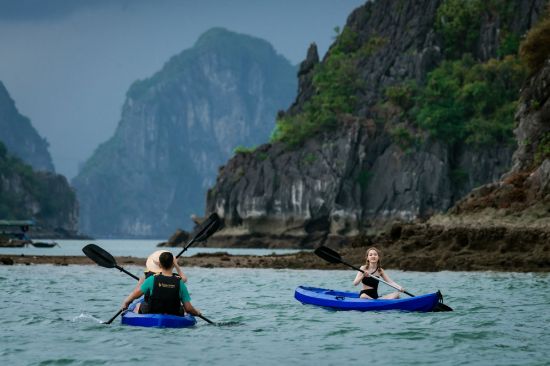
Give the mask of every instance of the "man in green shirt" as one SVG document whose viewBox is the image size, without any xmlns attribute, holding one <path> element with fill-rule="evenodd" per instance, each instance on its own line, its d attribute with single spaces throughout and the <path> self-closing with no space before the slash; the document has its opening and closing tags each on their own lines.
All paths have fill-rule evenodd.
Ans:
<svg viewBox="0 0 550 366">
<path fill-rule="evenodd" d="M 201 312 L 192 306 L 190 297 L 186 286 L 182 280 L 173 274 L 173 269 L 175 260 L 171 252 L 164 252 L 159 257 L 161 273 L 148 277 L 139 288 L 134 289 L 122 303 L 122 309 L 126 309 L 132 301 L 145 294 L 145 302 L 138 308 L 138 312 L 143 313 L 153 313 L 179 315 L 184 315 L 184 311 L 196 316 L 201 316 Z"/>
</svg>

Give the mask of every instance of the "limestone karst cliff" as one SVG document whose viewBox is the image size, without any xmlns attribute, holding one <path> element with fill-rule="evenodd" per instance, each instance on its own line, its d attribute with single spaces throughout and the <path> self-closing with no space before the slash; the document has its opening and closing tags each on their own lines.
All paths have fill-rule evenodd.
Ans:
<svg viewBox="0 0 550 366">
<path fill-rule="evenodd" d="M 315 46 L 311 48 L 299 71 L 299 96 L 286 112 L 279 114 L 275 139 L 254 151 L 238 154 L 221 169 L 215 185 L 207 195 L 207 211 L 215 211 L 225 218 L 226 228 L 209 245 L 313 246 L 324 242 L 343 243 L 359 233 L 395 220 L 408 221 L 426 218 L 437 212 L 444 212 L 474 187 L 498 180 L 510 167 L 512 154 L 516 146 L 512 133 L 517 99 L 527 73 L 517 55 L 519 40 L 536 21 L 544 9 L 545 0 L 500 1 L 420 0 L 391 1 L 377 0 L 365 4 L 350 15 L 346 25 L 323 60 L 319 62 Z"/>
<path fill-rule="evenodd" d="M 19 113 L 13 100 L 10 96 L 4 84 L 0 80 L 0 140 L 6 147 L 11 154 L 18 157 L 31 166 L 36 170 L 48 171 L 53 172 L 54 168 L 50 154 L 48 150 L 48 144 L 46 140 L 40 136 L 32 125 L 29 119 Z"/>
<path fill-rule="evenodd" d="M 237 147 L 249 148 L 266 140 L 273 129 L 276 111 L 289 105 L 296 92 L 296 69 L 268 43 L 260 39 L 217 28 L 204 33 L 193 47 L 171 58 L 158 73 L 147 79 L 135 82 L 129 89 L 118 127 L 113 137 L 98 148 L 74 180 L 80 204 L 80 230 L 85 233 L 105 237 L 165 237 L 178 228 L 192 227 L 191 214 L 203 215 L 205 192 L 214 182 L 218 167 L 226 161 Z"/>
</svg>

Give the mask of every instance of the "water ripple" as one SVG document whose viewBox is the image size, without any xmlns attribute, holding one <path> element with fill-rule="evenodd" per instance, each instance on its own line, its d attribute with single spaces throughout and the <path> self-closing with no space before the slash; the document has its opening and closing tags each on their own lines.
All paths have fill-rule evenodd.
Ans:
<svg viewBox="0 0 550 366">
<path fill-rule="evenodd" d="M 115 271 L 93 266 L 13 266 L 9 268 L 0 266 L 0 281 L 6 301 L 0 302 L 3 324 L 0 334 L 3 343 L 0 352 L 3 364 L 46 365 L 149 365 L 182 357 L 186 363 L 197 364 L 245 365 L 261 362 L 262 366 L 286 364 L 320 364 L 363 363 L 367 354 L 369 363 L 380 365 L 409 365 L 413 363 L 424 365 L 547 364 L 548 354 L 545 350 L 550 341 L 547 325 L 550 321 L 550 276 L 545 274 L 467 273 L 446 272 L 430 273 L 391 271 L 392 278 L 418 295 L 443 288 L 446 303 L 456 310 L 448 313 L 356 312 L 339 312 L 301 304 L 293 298 L 294 290 L 300 284 L 347 290 L 355 289 L 351 285 L 354 275 L 352 271 L 320 271 L 186 268 L 193 304 L 209 318 L 223 326 L 212 326 L 199 319 L 196 327 L 185 329 L 156 329 L 122 326 L 118 320 L 110 325 L 101 324 L 101 319 L 109 319 L 116 311 L 122 300 L 136 285 L 133 280 Z M 212 278 L 226 279 L 230 286 L 212 283 Z M 139 273 L 140 267 L 128 266 L 131 273 Z M 77 287 L 68 288 L 65 283 L 76 283 Z"/>
</svg>

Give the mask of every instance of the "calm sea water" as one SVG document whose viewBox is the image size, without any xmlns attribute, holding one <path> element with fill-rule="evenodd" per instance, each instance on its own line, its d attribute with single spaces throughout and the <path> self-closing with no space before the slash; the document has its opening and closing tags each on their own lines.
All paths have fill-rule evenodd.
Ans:
<svg viewBox="0 0 550 366">
<path fill-rule="evenodd" d="M 30 255 L 78 256 L 84 256 L 82 249 L 86 244 L 93 243 L 103 248 L 115 256 L 132 256 L 140 258 L 146 258 L 154 251 L 161 249 L 169 250 L 176 254 L 183 248 L 158 248 L 157 244 L 163 240 L 131 240 L 109 239 L 104 239 L 100 240 L 36 240 L 39 241 L 49 242 L 56 241 L 59 245 L 52 248 L 36 248 L 32 246 L 17 248 L 12 248 L 0 247 L 0 254 L 21 255 L 19 254 Z M 297 252 L 299 250 L 287 249 L 240 249 L 218 248 L 203 248 L 195 246 L 191 246 L 184 254 L 184 256 L 191 256 L 198 253 L 226 252 L 236 255 L 258 255 L 281 254 Z"/>
<path fill-rule="evenodd" d="M 193 304 L 213 321 L 237 323 L 230 326 L 212 326 L 199 319 L 196 327 L 184 329 L 159 329 L 122 326 L 117 319 L 110 327 L 99 323 L 115 314 L 123 298 L 133 289 L 136 281 L 116 270 L 92 266 L 69 266 L 34 265 L 28 266 L 0 266 L 0 286 L 2 290 L 0 340 L 0 359 L 3 365 L 163 365 L 174 364 L 234 365 L 359 365 L 548 365 L 550 358 L 550 274 L 438 272 L 431 273 L 388 271 L 394 279 L 415 295 L 441 289 L 445 296 L 445 302 L 456 310 L 448 313 L 358 312 L 337 312 L 300 304 L 293 297 L 295 287 L 302 284 L 337 289 L 352 289 L 353 271 L 185 268 Z M 138 275 L 141 267 L 126 267 Z"/>
</svg>

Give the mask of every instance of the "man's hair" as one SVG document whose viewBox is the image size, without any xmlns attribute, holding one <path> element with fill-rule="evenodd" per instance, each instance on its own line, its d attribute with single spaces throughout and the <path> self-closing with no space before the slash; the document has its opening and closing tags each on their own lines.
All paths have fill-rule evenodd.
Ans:
<svg viewBox="0 0 550 366">
<path fill-rule="evenodd" d="M 171 252 L 164 252 L 160 254 L 159 259 L 160 266 L 165 269 L 171 269 L 173 264 L 174 258 Z"/>
</svg>

